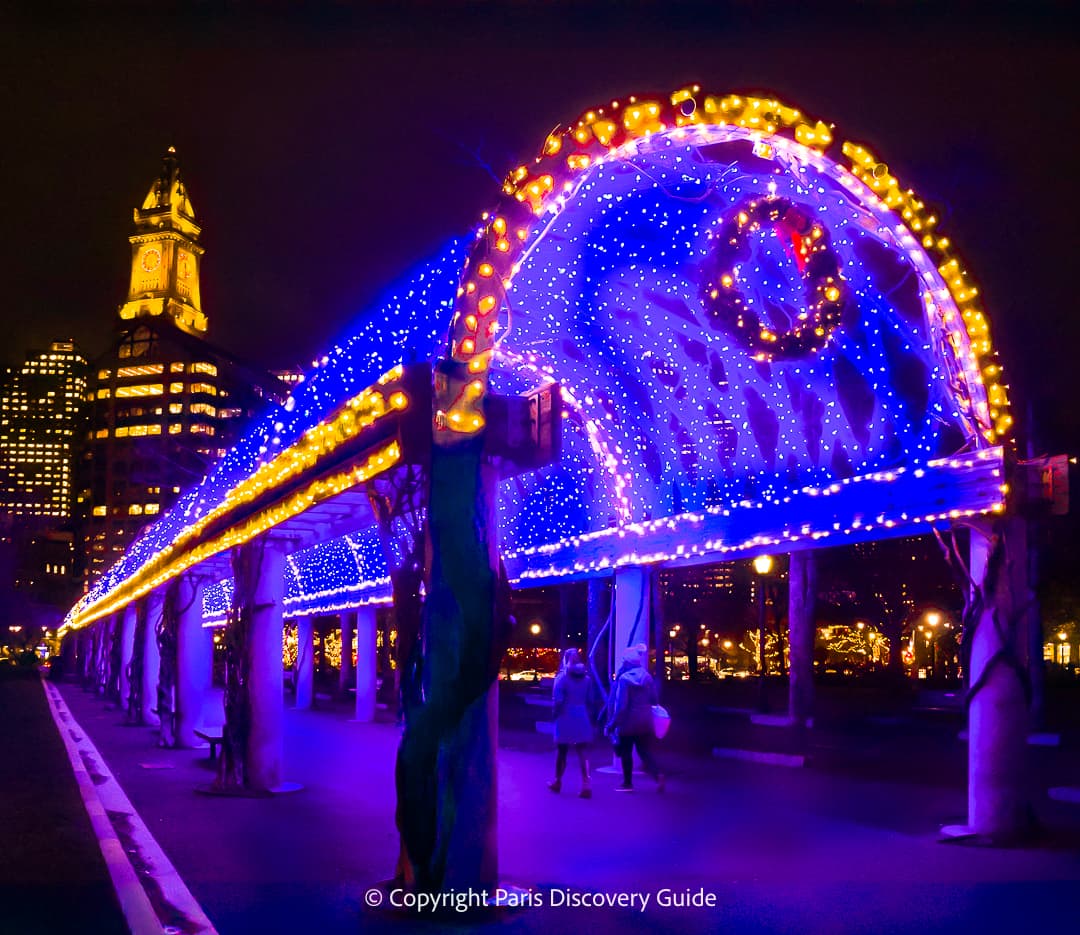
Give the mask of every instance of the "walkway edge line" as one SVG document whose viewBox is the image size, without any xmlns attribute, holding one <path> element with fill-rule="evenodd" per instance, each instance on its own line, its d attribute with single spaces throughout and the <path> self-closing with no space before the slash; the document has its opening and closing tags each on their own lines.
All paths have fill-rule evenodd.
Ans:
<svg viewBox="0 0 1080 935">
<path fill-rule="evenodd" d="M 97 794 L 94 784 L 81 759 L 78 746 L 65 727 L 76 725 L 68 710 L 69 725 L 63 723 L 58 706 L 64 703 L 45 680 L 40 679 L 51 714 L 72 766 L 78 787 L 112 882 L 123 915 L 133 935 L 161 935 L 163 928 L 113 827 Z"/>
<path fill-rule="evenodd" d="M 122 812 L 128 820 L 141 855 L 152 868 L 151 876 L 168 902 L 197 928 L 198 935 L 218 935 L 217 931 L 143 822 L 86 732 L 77 722 L 56 686 L 41 680 L 54 719 L 69 756 L 124 914 L 133 935 L 162 935 L 166 924 L 158 916 L 142 882 L 109 817 L 103 796 L 107 794 L 112 812 Z M 89 774 L 83 760 L 85 754 L 103 778 L 100 791 Z"/>
</svg>

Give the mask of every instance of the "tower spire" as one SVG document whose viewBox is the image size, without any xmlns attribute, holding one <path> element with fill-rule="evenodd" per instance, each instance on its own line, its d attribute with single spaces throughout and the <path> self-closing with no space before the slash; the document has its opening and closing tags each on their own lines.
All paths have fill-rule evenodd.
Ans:
<svg viewBox="0 0 1080 935">
<path fill-rule="evenodd" d="M 185 222 L 193 228 L 196 237 L 198 232 L 193 208 L 180 172 L 175 146 L 170 145 L 163 156 L 159 176 L 152 184 L 140 209 L 135 210 L 135 219 L 137 228 L 144 229 L 148 226 L 161 227 L 162 212 L 168 212 L 174 229 L 183 229 Z"/>
<path fill-rule="evenodd" d="M 134 209 L 134 233 L 129 239 L 132 246 L 132 273 L 127 301 L 120 307 L 120 318 L 125 321 L 142 317 L 165 316 L 183 330 L 196 334 L 205 333 L 208 324 L 201 308 L 198 273 L 203 249 L 199 242 L 201 230 L 195 219 L 195 213 L 179 168 L 175 146 L 169 146 L 162 158 L 161 167 L 140 207 Z"/>
</svg>

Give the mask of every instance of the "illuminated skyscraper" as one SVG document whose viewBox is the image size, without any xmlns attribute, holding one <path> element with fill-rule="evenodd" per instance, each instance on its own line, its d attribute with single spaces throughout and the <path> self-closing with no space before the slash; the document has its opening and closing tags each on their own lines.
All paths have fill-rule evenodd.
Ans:
<svg viewBox="0 0 1080 935">
<path fill-rule="evenodd" d="M 21 366 L 8 369 L 0 389 L 0 510 L 16 524 L 19 517 L 37 517 L 54 527 L 71 517 L 72 509 L 74 451 L 81 436 L 82 409 L 87 379 L 87 363 L 71 342 L 54 342 L 47 351 L 32 351 Z"/>
<path fill-rule="evenodd" d="M 204 339 L 209 324 L 201 304 L 200 273 L 204 250 L 199 241 L 201 231 L 172 146 L 163 157 L 161 172 L 134 215 L 129 290 L 119 310 L 116 337 L 106 352 L 92 363 L 90 380 L 91 424 L 84 452 L 78 496 L 86 570 L 91 581 L 115 561 L 143 526 L 170 507 L 182 490 L 198 482 L 235 439 L 248 418 L 270 398 L 284 398 L 291 387 L 270 373 L 244 364 Z"/>
</svg>

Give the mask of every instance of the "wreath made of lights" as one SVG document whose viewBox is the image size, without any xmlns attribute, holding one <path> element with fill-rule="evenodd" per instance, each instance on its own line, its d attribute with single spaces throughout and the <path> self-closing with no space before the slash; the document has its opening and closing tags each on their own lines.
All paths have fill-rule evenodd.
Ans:
<svg viewBox="0 0 1080 935">
<path fill-rule="evenodd" d="M 732 217 L 709 235 L 714 245 L 709 254 L 701 288 L 701 296 L 706 314 L 713 326 L 734 338 L 758 360 L 777 360 L 803 358 L 823 348 L 836 328 L 843 322 L 849 291 L 840 273 L 840 261 L 832 247 L 827 229 L 812 219 L 806 210 L 784 198 L 766 197 L 751 200 L 736 209 Z M 770 327 L 747 301 L 739 287 L 739 265 L 751 258 L 749 239 L 752 235 L 772 229 L 788 246 L 805 285 L 806 307 L 797 313 L 786 330 Z"/>
</svg>

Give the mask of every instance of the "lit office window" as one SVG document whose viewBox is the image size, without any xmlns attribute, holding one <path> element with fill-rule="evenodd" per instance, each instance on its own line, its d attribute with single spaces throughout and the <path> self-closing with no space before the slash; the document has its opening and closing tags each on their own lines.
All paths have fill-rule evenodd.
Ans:
<svg viewBox="0 0 1080 935">
<path fill-rule="evenodd" d="M 143 384 L 131 386 L 117 387 L 116 392 L 116 397 L 121 398 L 142 397 L 149 396 L 162 395 L 164 391 L 163 384 Z"/>
<path fill-rule="evenodd" d="M 133 366 L 120 368 L 117 372 L 117 378 L 123 378 L 137 376 L 145 376 L 162 374 L 165 366 L 161 364 Z"/>
</svg>

